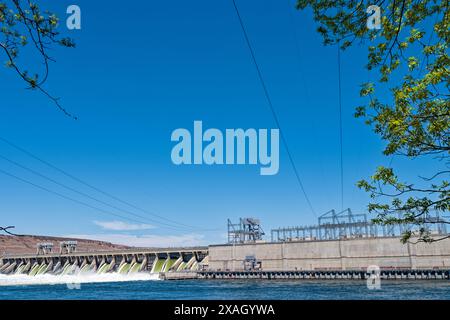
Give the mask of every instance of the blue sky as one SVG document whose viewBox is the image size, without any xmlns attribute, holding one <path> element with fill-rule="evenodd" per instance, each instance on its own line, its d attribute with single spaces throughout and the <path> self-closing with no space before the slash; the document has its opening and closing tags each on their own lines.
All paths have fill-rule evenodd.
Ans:
<svg viewBox="0 0 450 320">
<path fill-rule="evenodd" d="M 62 104 L 80 118 L 76 122 L 60 113 L 50 101 L 37 92 L 24 89 L 24 85 L 11 70 L 0 68 L 2 104 L 0 108 L 0 135 L 25 149 L 94 186 L 149 212 L 196 227 L 195 229 L 173 230 L 149 220 L 134 221 L 117 218 L 46 192 L 0 173 L 0 215 L 3 225 L 15 225 L 18 232 L 27 234 L 74 235 L 140 245 L 171 245 L 224 242 L 227 218 L 234 220 L 244 216 L 259 217 L 267 234 L 274 227 L 316 223 L 317 217 L 310 210 L 301 192 L 284 148 L 280 144 L 280 170 L 276 176 L 260 176 L 258 166 L 174 166 L 171 161 L 171 132 L 178 127 L 192 129 L 194 120 L 202 120 L 204 128 L 276 128 L 237 19 L 231 0 L 184 2 L 130 2 L 120 6 L 103 2 L 76 0 L 82 11 L 82 31 L 68 31 L 61 25 L 61 32 L 74 38 L 77 44 L 75 49 L 56 48 L 50 53 L 58 61 L 52 64 L 46 88 L 55 95 L 60 96 Z M 294 10 L 294 1 L 265 0 L 258 3 L 236 0 L 297 168 L 316 213 L 321 214 L 333 208 L 340 209 L 338 93 L 336 47 L 324 47 L 310 13 Z M 383 144 L 361 120 L 353 117 L 355 107 L 365 102 L 359 96 L 359 85 L 372 77 L 365 69 L 366 49 L 363 45 L 342 53 L 342 75 L 344 146 L 344 206 L 359 212 L 364 211 L 369 197 L 355 186 L 357 180 L 371 176 L 376 166 L 390 162 L 381 153 Z M 0 141 L 0 154 L 55 180 L 107 203 L 141 215 L 146 215 L 74 181 Z M 123 211 L 118 211 L 56 185 L 0 159 L 0 169 L 62 194 L 124 216 L 133 217 Z M 405 176 L 410 176 L 419 169 L 421 174 L 426 174 L 428 161 L 420 163 L 395 159 Z M 63 17 L 69 1 L 39 1 Z M 23 58 L 39 69 L 39 64 L 25 52 Z"/>
</svg>

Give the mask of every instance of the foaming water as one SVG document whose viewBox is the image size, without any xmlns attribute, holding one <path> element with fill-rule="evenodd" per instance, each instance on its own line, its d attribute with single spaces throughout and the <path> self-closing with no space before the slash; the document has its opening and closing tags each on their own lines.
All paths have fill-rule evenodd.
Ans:
<svg viewBox="0 0 450 320">
<path fill-rule="evenodd" d="M 139 281 L 159 280 L 158 274 L 154 273 L 145 273 L 141 272 L 139 273 L 128 274 L 110 273 L 99 274 L 95 273 L 88 273 L 64 275 L 56 275 L 46 274 L 31 276 L 23 274 L 3 275 L 0 274 L 0 286 L 34 285 L 72 284 L 93 283 L 122 282 Z"/>
</svg>

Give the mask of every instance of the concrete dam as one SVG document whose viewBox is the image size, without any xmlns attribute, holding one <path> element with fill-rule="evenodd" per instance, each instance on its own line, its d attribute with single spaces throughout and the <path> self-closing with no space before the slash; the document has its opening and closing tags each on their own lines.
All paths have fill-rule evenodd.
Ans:
<svg viewBox="0 0 450 320">
<path fill-rule="evenodd" d="M 411 226 L 403 225 L 380 226 L 372 223 L 365 214 L 353 214 L 350 209 L 337 213 L 332 210 L 320 216 L 317 225 L 292 227 L 284 227 L 271 230 L 271 242 L 262 242 L 262 229 L 257 219 L 241 219 L 239 223 L 234 224 L 229 221 L 228 226 L 229 241 L 227 245 L 209 245 L 209 268 L 215 270 L 225 270 L 240 271 L 255 267 L 261 270 L 286 271 L 343 270 L 364 270 L 371 266 L 376 266 L 384 270 L 407 269 L 450 269 L 450 238 L 445 225 L 439 217 L 434 217 L 435 223 L 426 226 L 433 238 L 443 240 L 430 243 L 419 242 L 417 238 L 413 238 L 405 244 L 401 242 L 401 236 L 405 230 L 412 230 Z"/>
<path fill-rule="evenodd" d="M 23 274 L 34 276 L 43 274 L 64 275 L 90 273 L 95 273 L 100 274 L 114 272 L 121 274 L 127 274 L 141 272 L 162 273 L 172 271 L 195 271 L 199 269 L 199 264 L 204 260 L 207 255 L 207 247 L 189 248 L 151 249 L 137 249 L 106 252 L 76 252 L 76 241 L 68 241 L 60 243 L 61 249 L 59 253 L 52 253 L 53 243 L 45 243 L 39 244 L 35 255 L 8 255 L 1 258 L 0 263 L 0 273 L 5 274 Z"/>
<path fill-rule="evenodd" d="M 0 257 L 0 274 L 26 274 L 32 276 L 47 274 L 59 275 L 91 273 L 101 274 L 106 273 L 130 274 L 140 272 L 159 274 L 162 279 L 293 279 L 365 279 L 375 272 L 383 279 L 450 279 L 450 240 L 444 224 L 437 223 L 430 227 L 430 234 L 443 240 L 430 243 L 418 242 L 414 239 L 403 245 L 400 236 L 407 226 L 377 226 L 368 221 L 364 215 L 355 215 L 348 209 L 344 212 L 338 213 L 331 211 L 321 216 L 317 226 L 286 227 L 271 230 L 271 241 L 265 241 L 261 238 L 264 234 L 258 219 L 248 218 L 241 218 L 238 224 L 228 221 L 228 243 L 202 247 L 188 248 L 149 249 L 143 248 L 116 250 L 108 252 L 76 252 L 76 241 L 67 241 L 60 243 L 60 253 L 53 252 L 53 243 L 40 243 L 35 255 L 9 255 Z"/>
<path fill-rule="evenodd" d="M 141 249 L 94 253 L 88 252 L 48 253 L 16 256 L 12 255 L 2 257 L 0 261 L 0 274 L 18 274 L 34 276 L 43 274 L 64 275 L 91 273 L 99 274 L 116 272 L 125 275 L 139 272 L 158 273 L 165 279 L 190 279 L 195 278 L 216 279 L 257 278 L 274 279 L 297 278 L 303 279 L 324 278 L 364 279 L 368 276 L 367 269 L 371 265 L 379 266 L 382 277 L 388 279 L 419 278 L 428 279 L 450 279 L 450 239 L 434 243 L 402 244 L 399 237 L 334 240 L 277 242 L 213 245 L 207 247 L 152 250 Z"/>
</svg>

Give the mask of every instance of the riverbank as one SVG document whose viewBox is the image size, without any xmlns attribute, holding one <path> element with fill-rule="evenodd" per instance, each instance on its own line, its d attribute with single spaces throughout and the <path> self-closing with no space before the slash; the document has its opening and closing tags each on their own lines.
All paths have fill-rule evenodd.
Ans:
<svg viewBox="0 0 450 320">
<path fill-rule="evenodd" d="M 50 242 L 54 244 L 56 252 L 60 249 L 57 247 L 59 242 L 66 241 L 77 241 L 77 249 L 85 252 L 100 251 L 106 251 L 126 249 L 131 248 L 127 246 L 112 244 L 112 243 L 94 240 L 69 238 L 63 237 L 28 235 L 15 236 L 7 235 L 0 235 L 0 256 L 28 254 L 36 254 L 37 246 L 38 243 L 43 243 Z"/>
</svg>

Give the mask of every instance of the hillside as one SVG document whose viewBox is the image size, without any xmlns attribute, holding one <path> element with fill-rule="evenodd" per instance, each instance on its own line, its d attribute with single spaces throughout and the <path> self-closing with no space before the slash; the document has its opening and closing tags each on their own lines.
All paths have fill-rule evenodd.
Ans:
<svg viewBox="0 0 450 320">
<path fill-rule="evenodd" d="M 91 240 L 44 236 L 25 235 L 21 236 L 0 235 L 0 256 L 7 254 L 32 254 L 36 253 L 36 247 L 38 242 L 52 242 L 54 245 L 54 251 L 59 252 L 59 241 L 75 240 L 78 242 L 77 247 L 77 251 L 81 252 L 98 251 L 106 251 L 123 249 L 130 248 L 123 245 L 118 245 L 106 242 Z"/>
</svg>

